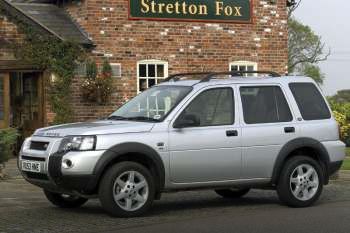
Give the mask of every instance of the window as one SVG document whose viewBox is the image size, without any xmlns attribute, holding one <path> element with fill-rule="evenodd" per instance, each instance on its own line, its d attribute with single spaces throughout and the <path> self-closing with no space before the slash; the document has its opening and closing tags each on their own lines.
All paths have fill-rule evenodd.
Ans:
<svg viewBox="0 0 350 233">
<path fill-rule="evenodd" d="M 331 116 L 329 109 L 323 97 L 315 85 L 311 83 L 291 83 L 289 85 L 304 120 L 314 120 L 329 119 Z"/>
<path fill-rule="evenodd" d="M 86 63 L 84 63 L 78 62 L 76 65 L 76 67 L 74 71 L 74 74 L 77 76 L 82 77 L 86 77 L 87 73 L 86 67 Z"/>
<path fill-rule="evenodd" d="M 144 60 L 146 61 L 142 61 L 138 62 L 137 74 L 138 82 L 138 92 L 141 92 L 159 83 L 168 76 L 168 63 L 163 61 L 153 60 Z"/>
<path fill-rule="evenodd" d="M 117 63 L 111 63 L 110 66 L 111 64 L 112 73 L 112 77 L 121 77 L 121 64 Z"/>
<path fill-rule="evenodd" d="M 280 122 L 287 122 L 292 121 L 293 118 L 287 102 L 282 91 L 280 87 L 274 86 L 256 86 L 252 87 L 242 87 L 240 88 L 242 104 L 243 108 L 244 119 L 247 124 L 269 123 Z"/>
<path fill-rule="evenodd" d="M 253 62 L 245 61 L 238 61 L 230 63 L 230 71 L 257 71 L 257 63 Z M 244 74 L 244 77 L 252 76 L 256 76 L 256 74 Z"/>
<path fill-rule="evenodd" d="M 160 121 L 164 119 L 172 110 L 192 89 L 192 87 L 182 86 L 159 86 L 157 87 L 151 88 L 143 92 L 128 102 L 116 111 L 111 115 L 111 119 L 124 120 L 139 120 Z"/>
<path fill-rule="evenodd" d="M 196 116 L 199 121 L 199 127 L 207 126 L 226 125 L 232 125 L 234 122 L 234 109 L 233 90 L 230 88 L 218 88 L 214 89 L 207 90 L 199 94 L 186 108 L 180 115 L 180 119 L 186 115 L 192 115 Z"/>
</svg>

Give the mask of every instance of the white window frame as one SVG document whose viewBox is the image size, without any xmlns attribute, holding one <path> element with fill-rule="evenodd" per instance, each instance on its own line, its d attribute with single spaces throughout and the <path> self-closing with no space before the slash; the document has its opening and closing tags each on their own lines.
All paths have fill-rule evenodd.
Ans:
<svg viewBox="0 0 350 233">
<path fill-rule="evenodd" d="M 233 61 L 235 62 L 230 62 L 229 65 L 229 69 L 230 73 L 232 70 L 232 66 L 245 66 L 247 71 L 247 69 L 248 66 L 252 66 L 254 67 L 254 71 L 258 71 L 258 64 L 256 62 L 248 61 Z M 248 74 L 245 74 L 244 77 L 248 77 Z M 252 76 L 257 76 L 257 74 L 253 74 Z"/>
<path fill-rule="evenodd" d="M 158 84 L 160 80 L 164 79 L 168 77 L 168 62 L 160 60 L 157 60 L 152 59 L 148 60 L 142 60 L 137 62 L 137 93 L 140 93 L 140 79 L 146 80 L 147 86 L 148 89 L 148 80 L 151 79 L 155 79 L 155 84 Z M 164 76 L 162 77 L 157 77 L 157 69 L 155 69 L 155 77 L 148 77 L 148 65 L 156 65 L 154 66 L 160 65 L 164 65 Z M 140 71 L 139 66 L 141 65 L 146 65 L 146 77 L 140 77 Z"/>
</svg>

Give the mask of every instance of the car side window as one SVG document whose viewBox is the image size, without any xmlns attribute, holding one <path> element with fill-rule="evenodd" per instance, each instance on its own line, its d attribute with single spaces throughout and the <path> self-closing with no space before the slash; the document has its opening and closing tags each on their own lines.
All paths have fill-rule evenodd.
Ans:
<svg viewBox="0 0 350 233">
<path fill-rule="evenodd" d="M 246 124 L 272 123 L 279 122 L 290 122 L 293 118 L 289 107 L 285 97 L 280 87 L 276 86 L 250 86 L 248 87 L 241 87 L 240 90 L 241 97 L 243 109 L 244 120 Z"/>
<path fill-rule="evenodd" d="M 196 127 L 212 126 L 225 125 L 232 125 L 234 122 L 234 103 L 233 92 L 232 88 L 217 88 L 213 89 L 206 90 L 199 94 L 185 109 L 176 121 L 180 121 L 184 119 L 189 116 L 198 119 L 198 123 Z"/>
<path fill-rule="evenodd" d="M 331 114 L 324 99 L 322 95 L 314 84 L 310 83 L 291 83 L 289 85 L 304 120 L 318 120 L 327 119 L 331 118 Z"/>
</svg>

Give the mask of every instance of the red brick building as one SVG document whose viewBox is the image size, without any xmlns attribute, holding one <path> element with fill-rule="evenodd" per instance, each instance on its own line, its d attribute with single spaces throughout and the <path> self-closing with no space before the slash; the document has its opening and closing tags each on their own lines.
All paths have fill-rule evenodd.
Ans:
<svg viewBox="0 0 350 233">
<path fill-rule="evenodd" d="M 187 0 L 175 1 L 170 5 L 162 4 L 162 0 L 89 0 L 67 1 L 60 2 L 48 0 L 29 1 L 25 0 L 0 0 L 0 7 L 8 14 L 14 14 L 26 20 L 45 33 L 49 33 L 63 40 L 74 39 L 86 48 L 90 56 L 100 66 L 104 58 L 112 64 L 114 87 L 110 102 L 102 105 L 88 102 L 83 99 L 81 93 L 81 84 L 84 77 L 84 65 L 81 66 L 74 80 L 72 95 L 72 101 L 74 108 L 74 118 L 77 122 L 106 116 L 128 99 L 144 89 L 153 85 L 170 74 L 182 72 L 205 71 L 226 71 L 230 69 L 270 70 L 285 74 L 287 70 L 287 0 L 226 0 L 222 1 L 204 0 L 197 2 L 212 4 L 215 9 L 202 5 L 195 5 L 193 0 L 189 0 L 185 8 L 181 8 Z M 23 37 L 16 24 L 0 11 L 0 127 L 11 125 L 22 125 L 29 132 L 37 127 L 50 124 L 54 115 L 51 111 L 45 86 L 51 80 L 51 74 L 42 70 L 36 70 L 30 65 L 16 60 L 11 49 L 11 44 L 20 42 Z M 225 8 L 226 3 L 232 3 L 231 8 Z M 138 12 L 131 12 L 139 6 Z M 146 17 L 140 17 L 144 12 Z"/>
</svg>

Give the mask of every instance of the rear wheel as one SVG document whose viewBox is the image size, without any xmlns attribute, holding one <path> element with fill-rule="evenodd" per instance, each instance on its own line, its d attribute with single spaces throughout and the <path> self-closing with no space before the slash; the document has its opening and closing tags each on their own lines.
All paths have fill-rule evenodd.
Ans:
<svg viewBox="0 0 350 233">
<path fill-rule="evenodd" d="M 76 208 L 81 206 L 87 202 L 89 200 L 88 199 L 73 195 L 69 195 L 58 193 L 51 192 L 47 190 L 44 190 L 44 193 L 47 198 L 50 202 L 56 206 L 63 208 Z"/>
<path fill-rule="evenodd" d="M 238 189 L 233 188 L 229 189 L 225 189 L 215 190 L 216 193 L 221 196 L 225 198 L 239 198 L 247 194 L 250 190 L 249 188 L 242 189 Z"/>
<path fill-rule="evenodd" d="M 306 207 L 310 206 L 316 202 L 319 198 L 322 192 L 324 180 L 324 176 L 321 168 L 318 162 L 311 158 L 304 156 L 296 156 L 287 161 L 281 173 L 279 181 L 277 186 L 277 190 L 280 200 L 287 205 L 293 207 Z"/>
<path fill-rule="evenodd" d="M 111 215 L 117 217 L 132 217 L 139 216 L 146 212 L 152 205 L 155 195 L 155 188 L 154 181 L 150 172 L 143 165 L 133 162 L 121 162 L 111 167 L 105 174 L 100 183 L 99 194 L 100 201 L 104 209 Z"/>
</svg>

